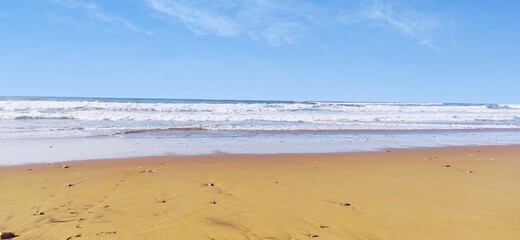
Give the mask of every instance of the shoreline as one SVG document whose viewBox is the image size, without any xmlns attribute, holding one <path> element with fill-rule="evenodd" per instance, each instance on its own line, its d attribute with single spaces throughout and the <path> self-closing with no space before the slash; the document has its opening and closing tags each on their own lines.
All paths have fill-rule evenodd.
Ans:
<svg viewBox="0 0 520 240">
<path fill-rule="evenodd" d="M 32 163 L 24 163 L 8 165 L 0 165 L 0 169 L 8 167 L 22 167 L 58 165 L 79 163 L 90 162 L 94 163 L 113 162 L 122 162 L 126 161 L 137 162 L 161 159 L 187 159 L 191 158 L 195 159 L 200 158 L 213 158 L 218 157 L 222 158 L 229 157 L 288 157 L 309 156 L 324 157 L 322 156 L 354 155 L 358 155 L 380 153 L 400 152 L 401 153 L 421 151 L 454 151 L 468 149 L 483 149 L 518 148 L 520 151 L 520 144 L 505 144 L 501 145 L 471 145 L 449 146 L 416 147 L 415 146 L 407 147 L 382 148 L 378 149 L 342 152 L 314 152 L 308 153 L 304 152 L 300 153 L 237 153 L 221 152 L 194 154 L 172 154 L 141 156 L 113 158 L 74 159 L 47 163 L 36 162 Z"/>
<path fill-rule="evenodd" d="M 492 239 L 515 240 L 520 238 L 520 208 L 517 204 L 520 200 L 520 145 L 508 146 L 443 147 L 435 148 L 393 149 L 387 151 L 325 154 L 220 154 L 189 156 L 170 156 L 99 160 L 70 161 L 47 165 L 43 164 L 8 166 L 0 167 L 0 187 L 2 194 L 0 201 L 0 231 L 11 231 L 19 235 L 21 239 L 155 239 L 341 239 Z"/>
<path fill-rule="evenodd" d="M 403 133 L 392 132 L 364 133 L 353 132 L 347 133 L 325 133 L 319 132 L 292 134 L 272 133 L 258 134 L 233 132 L 213 133 L 192 131 L 188 132 L 179 132 L 172 135 L 166 134 L 139 134 L 123 136 L 43 139 L 0 139 L 0 165 L 10 165 L 30 163 L 48 163 L 72 160 L 101 159 L 173 155 L 193 155 L 210 154 L 222 152 L 233 154 L 326 153 L 377 151 L 384 149 L 454 146 L 463 146 L 503 145 L 520 144 L 520 131 L 485 131 L 429 132 L 415 131 Z"/>
</svg>

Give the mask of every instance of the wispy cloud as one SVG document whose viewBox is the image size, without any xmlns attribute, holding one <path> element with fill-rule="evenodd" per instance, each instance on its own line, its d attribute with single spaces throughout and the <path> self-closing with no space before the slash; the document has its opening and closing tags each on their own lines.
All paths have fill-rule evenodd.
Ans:
<svg viewBox="0 0 520 240">
<path fill-rule="evenodd" d="M 196 35 L 213 35 L 221 37 L 246 37 L 266 43 L 271 46 L 278 46 L 284 44 L 295 44 L 309 29 L 326 25 L 331 25 L 347 31 L 350 26 L 359 25 L 384 29 L 393 31 L 401 35 L 415 40 L 422 45 L 438 50 L 437 38 L 440 31 L 446 27 L 444 22 L 434 15 L 412 6 L 410 2 L 398 0 L 328 0 L 326 3 L 308 0 L 139 0 L 144 2 L 154 14 L 175 24 L 186 28 Z M 141 29 L 125 18 L 107 12 L 102 9 L 91 0 L 46 0 L 61 6 L 81 11 L 87 16 L 93 20 L 132 31 L 151 33 Z M 59 21 L 77 25 L 74 19 L 50 15 L 46 17 L 52 21 Z"/>
<path fill-rule="evenodd" d="M 279 45 L 285 43 L 295 43 L 300 34 L 305 30 L 307 25 L 313 20 L 312 18 L 315 14 L 309 12 L 313 10 L 304 1 L 284 0 L 216 0 L 211 1 L 183 0 L 147 0 L 149 7 L 155 11 L 166 16 L 175 22 L 183 24 L 195 34 L 200 35 L 213 34 L 218 36 L 227 37 L 246 36 L 258 40 L 264 41 L 273 46 Z M 295 2 L 302 3 L 294 5 Z M 294 9 L 297 5 L 298 9 Z"/>
<path fill-rule="evenodd" d="M 436 49 L 434 38 L 436 31 L 443 26 L 440 21 L 432 15 L 417 10 L 405 4 L 400 4 L 395 0 L 367 0 L 331 1 L 327 4 L 305 0 L 214 0 L 210 1 L 194 0 L 143 0 L 148 3 L 149 7 L 176 24 L 184 25 L 195 34 L 200 35 L 212 34 L 217 36 L 226 37 L 248 36 L 254 39 L 264 41 L 273 46 L 287 43 L 291 44 L 296 43 L 298 38 L 309 28 L 324 24 L 335 24 L 340 23 L 345 27 L 355 24 L 373 25 L 392 30 L 400 34 L 417 40 L 420 44 Z"/>
<path fill-rule="evenodd" d="M 125 18 L 114 15 L 104 11 L 98 7 L 95 3 L 87 1 L 75 0 L 48 0 L 51 2 L 58 5 L 69 8 L 83 11 L 88 17 L 96 21 L 102 22 L 117 27 L 121 27 L 128 30 L 135 31 L 143 31 Z"/>
<path fill-rule="evenodd" d="M 382 28 L 389 29 L 411 38 L 418 40 L 420 44 L 434 49 L 439 50 L 435 42 L 435 35 L 443 26 L 443 22 L 438 18 L 431 14 L 425 13 L 395 1 L 387 1 L 371 0 L 369 1 L 362 1 L 357 8 L 348 10 L 338 15 L 338 19 L 345 24 L 359 24 L 368 23 Z"/>
<path fill-rule="evenodd" d="M 241 27 L 239 23 L 234 19 L 216 12 L 212 12 L 202 6 L 197 6 L 196 1 L 190 4 L 186 2 L 179 1 L 157 0 L 149 0 L 150 7 L 159 12 L 175 18 L 179 21 L 185 24 L 196 34 L 202 34 L 213 33 L 219 36 L 234 36 L 238 35 Z"/>
</svg>

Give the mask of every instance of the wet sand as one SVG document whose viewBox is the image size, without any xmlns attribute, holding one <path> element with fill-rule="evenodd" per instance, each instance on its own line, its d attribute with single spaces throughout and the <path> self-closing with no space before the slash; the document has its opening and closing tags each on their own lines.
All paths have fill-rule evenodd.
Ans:
<svg viewBox="0 0 520 240">
<path fill-rule="evenodd" d="M 67 163 L 0 167 L 0 230 L 14 232 L 20 235 L 17 239 L 265 239 L 482 239 L 520 240 L 520 146 L 489 146 L 485 147 L 466 147 L 403 149 L 377 152 L 333 154 L 249 155 L 230 155 L 222 154 L 184 157 L 180 156 L 65 162 Z"/>
</svg>

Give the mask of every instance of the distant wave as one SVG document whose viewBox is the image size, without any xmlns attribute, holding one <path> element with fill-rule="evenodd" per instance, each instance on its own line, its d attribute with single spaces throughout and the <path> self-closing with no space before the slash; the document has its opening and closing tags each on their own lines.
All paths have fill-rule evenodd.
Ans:
<svg viewBox="0 0 520 240">
<path fill-rule="evenodd" d="M 506 105 L 490 104 L 486 105 L 487 108 L 492 109 L 513 109 L 510 106 Z"/>
<path fill-rule="evenodd" d="M 73 120 L 76 118 L 70 117 L 49 117 L 31 116 L 21 116 L 13 118 L 16 120 L 51 120 Z"/>
<path fill-rule="evenodd" d="M 120 133 L 121 134 L 125 135 L 129 134 L 148 133 L 158 132 L 177 131 L 206 131 L 209 129 L 202 127 L 191 127 L 189 128 L 161 128 L 141 129 L 134 129 L 126 130 Z"/>
</svg>

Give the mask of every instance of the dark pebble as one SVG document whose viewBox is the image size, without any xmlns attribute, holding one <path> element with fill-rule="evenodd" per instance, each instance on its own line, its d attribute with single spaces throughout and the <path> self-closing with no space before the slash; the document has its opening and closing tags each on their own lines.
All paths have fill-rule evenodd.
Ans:
<svg viewBox="0 0 520 240">
<path fill-rule="evenodd" d="M 0 239 L 11 239 L 16 237 L 18 236 L 11 232 L 1 232 L 0 235 Z"/>
</svg>

